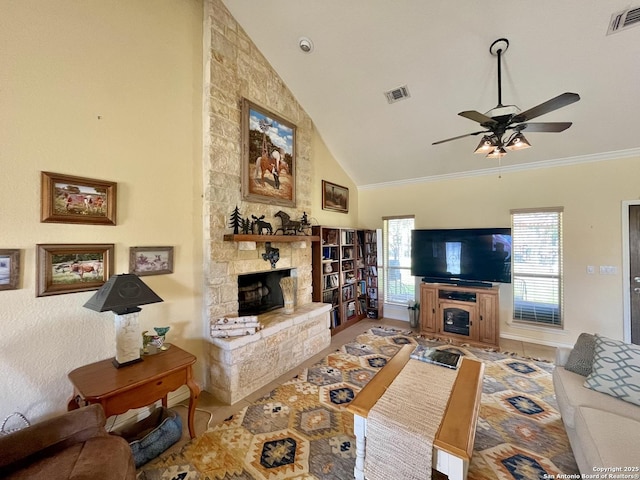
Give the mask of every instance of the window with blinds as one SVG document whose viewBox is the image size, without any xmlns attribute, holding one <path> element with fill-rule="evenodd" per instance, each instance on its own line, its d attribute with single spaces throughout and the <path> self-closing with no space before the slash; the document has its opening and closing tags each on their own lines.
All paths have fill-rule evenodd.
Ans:
<svg viewBox="0 0 640 480">
<path fill-rule="evenodd" d="M 548 326 L 562 327 L 562 208 L 511 210 L 512 224 L 513 290 L 513 319 L 519 322 Z"/>
<path fill-rule="evenodd" d="M 411 232 L 414 227 L 414 216 L 383 218 L 383 246 L 384 300 L 385 304 L 407 305 L 407 301 L 415 299 L 415 281 L 411 273 Z"/>
</svg>

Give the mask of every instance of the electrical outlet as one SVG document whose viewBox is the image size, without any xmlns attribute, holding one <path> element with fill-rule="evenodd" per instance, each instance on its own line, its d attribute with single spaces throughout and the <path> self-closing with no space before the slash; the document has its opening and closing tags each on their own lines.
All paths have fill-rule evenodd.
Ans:
<svg viewBox="0 0 640 480">
<path fill-rule="evenodd" d="M 592 265 L 588 265 L 586 268 L 587 274 L 594 274 L 595 272 L 595 267 Z"/>
<path fill-rule="evenodd" d="M 613 275 L 617 274 L 617 268 L 614 266 L 600 266 L 599 269 L 599 273 L 602 275 Z"/>
</svg>

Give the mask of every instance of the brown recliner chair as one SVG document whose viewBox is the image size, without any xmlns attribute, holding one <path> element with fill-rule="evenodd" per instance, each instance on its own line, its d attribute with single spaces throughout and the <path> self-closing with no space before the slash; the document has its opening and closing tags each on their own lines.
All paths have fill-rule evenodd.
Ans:
<svg viewBox="0 0 640 480">
<path fill-rule="evenodd" d="M 0 437 L 0 478 L 12 479 L 46 480 L 59 479 L 88 480 L 135 480 L 136 472 L 130 446 L 123 438 L 108 434 L 105 429 L 105 416 L 102 407 L 96 404 L 81 408 Z"/>
</svg>

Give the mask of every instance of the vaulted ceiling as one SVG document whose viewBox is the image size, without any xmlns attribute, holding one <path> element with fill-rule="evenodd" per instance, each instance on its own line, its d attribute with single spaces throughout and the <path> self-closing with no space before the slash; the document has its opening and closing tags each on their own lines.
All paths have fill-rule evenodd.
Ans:
<svg viewBox="0 0 640 480">
<path fill-rule="evenodd" d="M 329 150 L 358 186 L 436 177 L 443 178 L 498 168 L 498 160 L 473 153 L 482 136 L 472 136 L 434 146 L 435 141 L 482 130 L 477 123 L 456 114 L 466 110 L 488 111 L 498 104 L 497 58 L 488 51 L 494 40 L 506 37 L 511 44 L 502 57 L 502 104 L 515 104 L 524 111 L 564 92 L 577 92 L 582 100 L 538 118 L 534 121 L 574 122 L 569 129 L 561 133 L 526 133 L 532 148 L 507 154 L 501 161 L 501 169 L 527 168 L 640 154 L 640 23 L 607 36 L 612 15 L 630 7 L 626 0 L 539 0 L 535 1 L 417 0 L 222 0 L 229 10 L 288 86 L 313 121 Z M 389 104 L 385 92 L 407 85 L 409 98 Z M 298 47 L 301 36 L 312 40 L 313 50 L 306 54 Z"/>
</svg>

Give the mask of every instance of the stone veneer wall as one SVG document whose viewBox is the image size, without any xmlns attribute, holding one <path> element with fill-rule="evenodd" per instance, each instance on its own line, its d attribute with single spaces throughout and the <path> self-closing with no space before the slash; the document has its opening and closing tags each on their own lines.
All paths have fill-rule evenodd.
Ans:
<svg viewBox="0 0 640 480">
<path fill-rule="evenodd" d="M 265 250 L 264 243 L 258 241 L 256 250 L 244 250 L 236 242 L 223 241 L 223 235 L 230 233 L 229 220 L 232 212 L 237 205 L 242 216 L 262 215 L 276 227 L 281 223 L 274 215 L 279 210 L 284 210 L 294 219 L 300 219 L 304 211 L 311 217 L 312 165 L 310 155 L 313 124 L 281 79 L 251 41 L 220 0 L 205 0 L 204 50 L 205 72 L 205 114 L 204 201 L 205 316 L 210 319 L 235 314 L 238 308 L 237 295 L 237 274 L 269 270 L 271 265 L 261 257 Z M 241 101 L 243 97 L 292 122 L 296 127 L 296 156 L 294 168 L 296 179 L 296 208 L 290 208 L 243 201 L 241 189 Z M 280 258 L 276 268 L 294 268 L 297 281 L 297 306 L 312 302 L 311 246 L 309 242 L 282 243 L 272 241 L 272 246 L 280 249 Z"/>
</svg>

